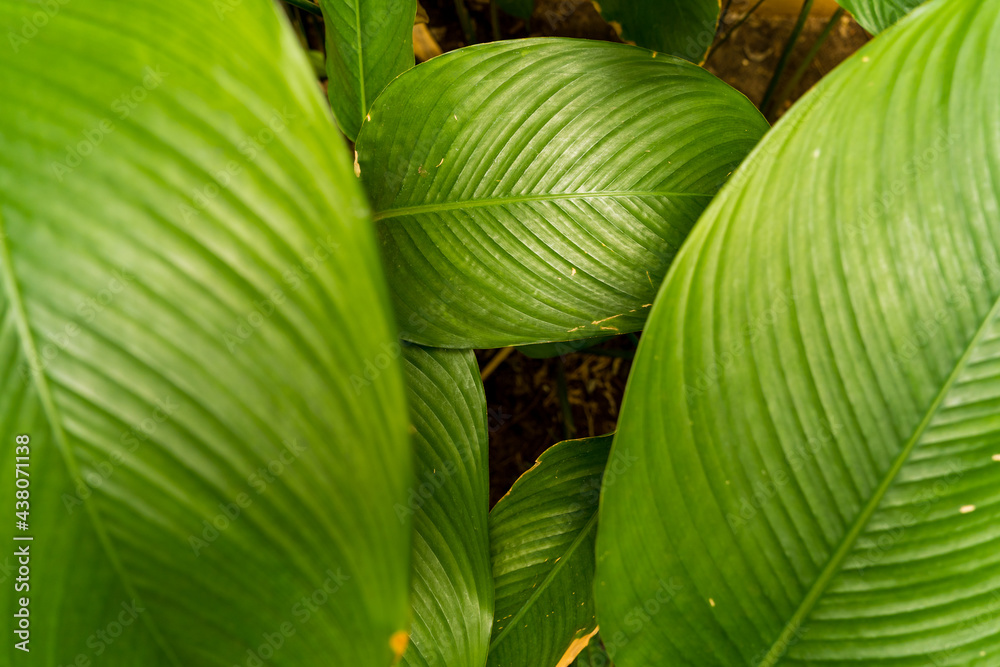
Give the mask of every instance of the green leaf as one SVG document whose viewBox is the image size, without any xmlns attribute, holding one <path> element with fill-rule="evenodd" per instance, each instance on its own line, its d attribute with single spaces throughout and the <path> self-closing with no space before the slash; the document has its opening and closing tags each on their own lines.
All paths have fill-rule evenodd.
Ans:
<svg viewBox="0 0 1000 667">
<path fill-rule="evenodd" d="M 543 343 L 521 346 L 516 349 L 529 358 L 538 359 L 544 359 L 556 357 L 583 351 L 611 339 L 614 335 L 609 336 L 600 336 L 592 338 L 550 343 Z"/>
<path fill-rule="evenodd" d="M 16 595 L 8 578 L 0 606 L 7 630 L 0 664 L 100 666 L 208 665 L 390 665 L 408 626 L 410 526 L 393 513 L 413 482 L 400 362 L 383 357 L 395 339 L 366 205 L 346 157 L 329 147 L 340 140 L 303 51 L 274 4 L 266 0 L 130 2 L 109 7 L 99 0 L 47 3 L 0 0 L 0 28 L 14 36 L 0 53 L 4 100 L 0 108 L 0 457 L 4 511 L 13 511 L 15 434 L 30 435 L 29 531 L 16 530 L 9 513 L 1 525 L 3 578 L 14 563 L 12 534 L 30 535 L 30 590 Z M 22 593 L 30 598 L 30 654 L 14 649 L 10 627 Z"/>
<path fill-rule="evenodd" d="M 920 4 L 924 0 L 840 0 L 840 4 L 851 13 L 860 25 L 871 34 L 877 34 L 892 25 Z"/>
<path fill-rule="evenodd" d="M 596 630 L 592 592 L 598 497 L 612 439 L 611 435 L 557 443 L 544 452 L 533 468 L 520 477 L 492 510 L 489 518 L 493 573 L 496 586 L 496 612 L 488 663 L 489 667 L 555 667 L 568 651 L 572 651 L 566 665 Z"/>
<path fill-rule="evenodd" d="M 655 664 L 907 667 L 926 664 L 987 667 L 1000 657 L 1000 195 L 1000 99 L 993 84 L 1000 61 L 1000 1 L 936 0 L 879 37 L 829 75 L 781 121 L 709 207 L 671 269 L 643 335 L 623 406 L 613 453 L 642 461 L 603 493 L 596 590 L 602 635 L 622 635 L 613 659 L 624 667 Z"/>
<path fill-rule="evenodd" d="M 582 651 L 578 655 L 573 663 L 573 667 L 613 667 L 612 662 L 601 642 L 600 635 L 594 637 Z"/>
<path fill-rule="evenodd" d="M 417 0 L 320 0 L 325 25 L 327 58 L 328 94 L 338 125 L 351 141 L 355 140 L 368 110 L 379 94 L 393 78 L 415 65 L 412 36 Z"/>
<path fill-rule="evenodd" d="M 593 3 L 603 17 L 611 24 L 621 37 L 629 43 L 680 57 L 699 64 L 704 58 L 715 37 L 721 6 L 719 0 L 600 0 Z"/>
<path fill-rule="evenodd" d="M 531 19 L 534 9 L 535 4 L 534 0 L 495 0 L 499 8 L 509 15 L 517 17 L 527 21 Z"/>
<path fill-rule="evenodd" d="M 395 80 L 375 104 L 356 144 L 362 179 L 372 200 L 397 315 L 404 337 L 428 346 L 481 348 L 576 339 L 641 329 L 665 269 L 696 219 L 726 178 L 767 129 L 767 124 L 746 98 L 700 68 L 674 58 L 623 45 L 564 39 L 531 39 L 464 48 L 424 63 Z"/>
<path fill-rule="evenodd" d="M 493 616 L 494 585 L 491 572 L 488 533 L 489 488 L 486 401 L 477 362 L 471 350 L 441 350 L 409 346 L 403 349 L 404 368 L 415 438 L 417 478 L 405 504 L 397 507 L 399 518 L 413 516 L 414 528 L 413 565 L 413 598 L 414 622 L 411 643 L 402 663 L 410 667 L 445 665 L 449 667 L 482 667 L 486 661 Z"/>
</svg>

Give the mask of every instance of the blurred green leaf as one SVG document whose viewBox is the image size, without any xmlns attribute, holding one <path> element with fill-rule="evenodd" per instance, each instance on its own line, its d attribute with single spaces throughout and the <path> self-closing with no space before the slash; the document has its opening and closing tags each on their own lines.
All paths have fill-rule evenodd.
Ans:
<svg viewBox="0 0 1000 667">
<path fill-rule="evenodd" d="M 30 535 L 30 654 L 15 648 L 10 628 L 20 600 L 8 578 L 0 606 L 7 630 L 0 664 L 47 666 L 326 665 L 389 667 L 408 626 L 410 526 L 393 512 L 414 482 L 399 360 L 383 356 L 396 339 L 366 204 L 345 155 L 329 148 L 340 140 L 302 48 L 273 2 L 259 0 L 104 3 L 98 0 L 43 3 L 0 0 L 0 25 L 14 37 L 0 51 L 4 101 L 0 106 L 0 454 L 4 508 L 14 509 L 15 435 L 30 435 L 30 530 L 16 530 L 11 516 L 1 525 L 3 579 L 8 576 L 15 536 Z"/>
</svg>

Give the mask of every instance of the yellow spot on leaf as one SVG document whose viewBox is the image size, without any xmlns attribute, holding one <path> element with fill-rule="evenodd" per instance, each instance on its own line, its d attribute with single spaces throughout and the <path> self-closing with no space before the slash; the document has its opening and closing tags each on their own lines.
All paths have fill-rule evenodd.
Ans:
<svg viewBox="0 0 1000 667">
<path fill-rule="evenodd" d="M 574 640 L 567 649 L 558 663 L 555 667 L 568 667 L 575 660 L 577 656 L 589 643 L 592 637 L 597 634 L 599 627 L 595 627 L 592 632 L 584 636 Z"/>
<path fill-rule="evenodd" d="M 709 603 L 711 607 L 715 607 L 716 605 L 714 599 L 709 598 Z"/>
<path fill-rule="evenodd" d="M 976 507 L 975 505 L 965 505 L 960 508 L 960 512 L 963 514 L 967 514 L 972 512 L 975 511 Z"/>
<path fill-rule="evenodd" d="M 393 634 L 390 638 L 389 643 L 396 660 L 400 659 L 404 653 L 409 643 L 409 636 L 408 632 L 400 630 Z"/>
</svg>

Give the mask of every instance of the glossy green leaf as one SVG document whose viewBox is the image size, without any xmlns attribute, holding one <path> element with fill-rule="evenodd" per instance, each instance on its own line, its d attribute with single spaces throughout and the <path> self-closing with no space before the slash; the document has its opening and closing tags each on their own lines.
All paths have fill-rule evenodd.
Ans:
<svg viewBox="0 0 1000 667">
<path fill-rule="evenodd" d="M 476 358 L 470 350 L 444 350 L 407 346 L 403 351 L 405 377 L 415 437 L 417 479 L 404 505 L 396 506 L 399 518 L 414 517 L 413 570 L 413 628 L 410 647 L 404 655 L 402 664 L 412 667 L 442 666 L 455 667 L 482 667 L 486 661 L 493 616 L 494 585 L 491 571 L 488 532 L 489 485 L 486 401 Z"/>
<path fill-rule="evenodd" d="M 704 58 L 715 37 L 721 6 L 719 0 L 595 0 L 594 4 L 603 17 L 610 23 L 624 40 L 636 45 L 683 58 L 699 64 Z"/>
<path fill-rule="evenodd" d="M 326 37 L 328 89 L 329 100 L 340 128 L 351 141 L 355 140 L 367 112 L 378 95 L 393 78 L 414 66 L 412 33 L 416 11 L 417 0 L 319 0 L 324 19 Z"/>
<path fill-rule="evenodd" d="M 135 2 L 108 4 L 97 0 L 45 3 L 0 0 L 0 28 L 13 36 L 0 51 L 4 101 L 0 106 L 0 461 L 3 505 L 0 612 L 6 629 L 0 664 L 121 666 L 346 665 L 389 667 L 408 627 L 410 525 L 393 512 L 413 482 L 400 362 L 384 356 L 396 337 L 385 311 L 388 301 L 364 199 L 345 155 L 329 148 L 340 140 L 304 53 L 276 5 L 268 0 Z M 15 649 L 10 627 L 19 603 L 7 565 L 14 564 L 12 534 L 30 536 L 30 654 Z M 30 435 L 29 530 L 14 529 L 15 434 Z"/>
<path fill-rule="evenodd" d="M 994 80 L 1000 61 L 1000 0 L 939 0 L 912 14 L 850 58 L 790 111 L 712 203 L 672 267 L 644 333 L 624 402 L 613 453 L 641 460 L 602 496 L 596 591 L 602 635 L 615 640 L 617 665 L 908 667 L 922 665 L 987 667 L 1000 661 L 1000 116 Z"/>
<path fill-rule="evenodd" d="M 641 329 L 665 270 L 692 225 L 721 184 L 767 129 L 767 124 L 746 98 L 698 67 L 674 58 L 623 45 L 564 39 L 537 39 L 495 43 L 462 49 L 424 63 L 393 81 L 374 106 L 357 142 L 361 177 L 372 200 L 398 319 L 405 339 L 441 347 L 492 347 L 583 338 Z"/>
<path fill-rule="evenodd" d="M 598 497 L 612 439 L 611 435 L 557 443 L 544 452 L 534 467 L 520 477 L 493 509 L 489 518 L 493 573 L 496 586 L 496 611 L 488 665 L 492 667 L 555 667 L 569 650 L 578 651 L 596 630 L 592 590 Z"/>
<path fill-rule="evenodd" d="M 920 4 L 924 0 L 840 0 L 840 4 L 851 13 L 860 25 L 871 34 L 876 34 L 892 25 Z"/>
</svg>

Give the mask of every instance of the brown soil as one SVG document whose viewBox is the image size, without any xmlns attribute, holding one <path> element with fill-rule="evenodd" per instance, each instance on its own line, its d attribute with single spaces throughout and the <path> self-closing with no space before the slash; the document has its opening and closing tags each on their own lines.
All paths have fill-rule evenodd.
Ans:
<svg viewBox="0 0 1000 667">
<path fill-rule="evenodd" d="M 622 396 L 632 361 L 626 358 L 603 356 L 597 353 L 615 350 L 627 353 L 634 351 L 635 343 L 626 336 L 620 336 L 599 345 L 595 350 L 536 361 L 514 350 L 485 380 L 490 438 L 490 468 L 491 506 L 505 494 L 517 477 L 532 466 L 539 455 L 550 446 L 562 440 L 607 434 L 615 430 Z M 564 368 L 568 402 L 573 418 L 568 422 L 564 417 L 559 391 L 560 364 Z M 477 352 L 481 368 L 486 368 L 491 360 L 501 350 L 481 350 Z"/>
</svg>

